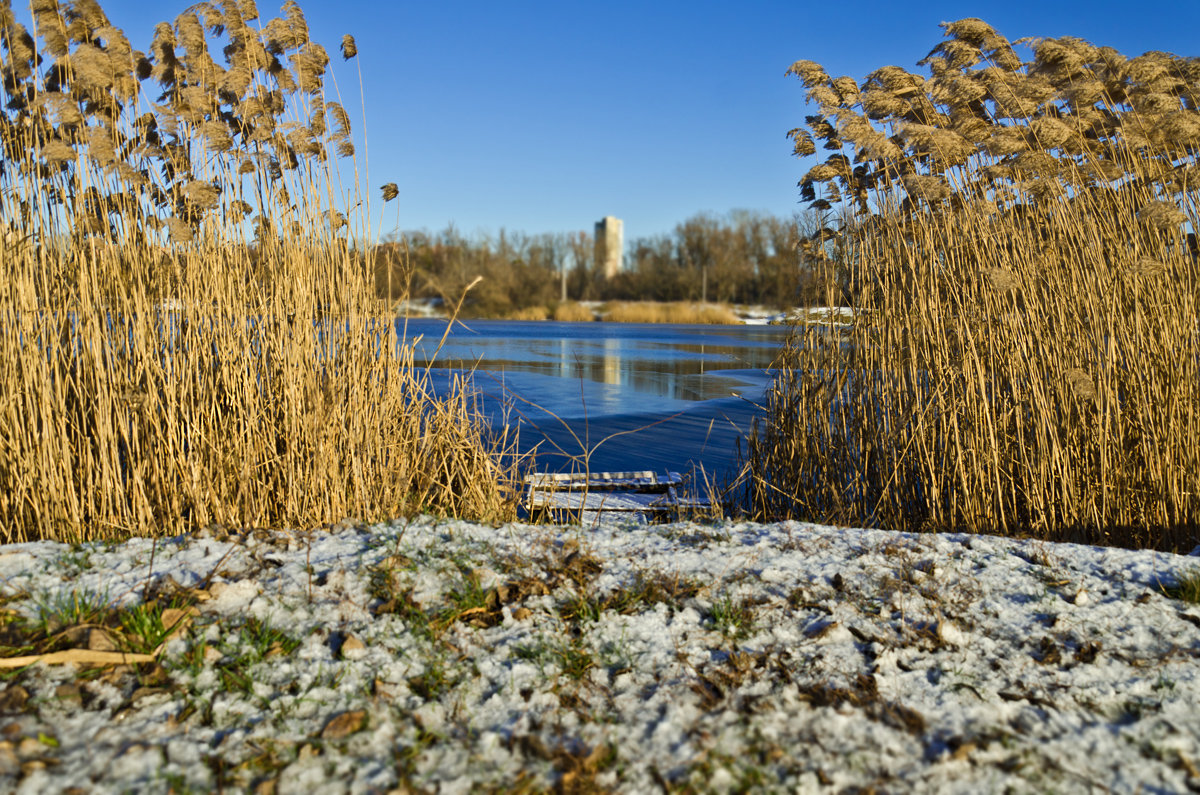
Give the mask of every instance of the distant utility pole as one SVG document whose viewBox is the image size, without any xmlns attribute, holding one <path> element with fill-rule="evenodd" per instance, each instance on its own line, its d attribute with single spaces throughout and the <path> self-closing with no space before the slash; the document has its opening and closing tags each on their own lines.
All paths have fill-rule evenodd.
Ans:
<svg viewBox="0 0 1200 795">
<path fill-rule="evenodd" d="M 623 224 L 621 220 L 612 216 L 606 216 L 595 224 L 595 261 L 598 266 L 602 266 L 605 279 L 613 279 L 621 269 L 623 264 Z"/>
</svg>

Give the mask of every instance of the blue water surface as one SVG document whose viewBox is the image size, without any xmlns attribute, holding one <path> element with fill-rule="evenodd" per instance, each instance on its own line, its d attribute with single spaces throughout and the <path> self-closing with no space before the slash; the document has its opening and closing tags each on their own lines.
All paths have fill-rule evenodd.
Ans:
<svg viewBox="0 0 1200 795">
<path fill-rule="evenodd" d="M 397 325 L 410 341 L 416 339 L 417 364 L 427 367 L 437 388 L 446 389 L 454 377 L 466 377 L 479 393 L 482 406 L 496 428 L 506 423 L 519 429 L 522 450 L 536 452 L 538 469 L 545 471 L 580 469 L 585 456 L 591 471 L 657 470 L 725 476 L 735 467 L 737 440 L 744 438 L 771 381 L 771 367 L 788 333 L 785 327 L 494 321 L 456 322 L 438 351 L 447 321 L 412 318 Z"/>
</svg>

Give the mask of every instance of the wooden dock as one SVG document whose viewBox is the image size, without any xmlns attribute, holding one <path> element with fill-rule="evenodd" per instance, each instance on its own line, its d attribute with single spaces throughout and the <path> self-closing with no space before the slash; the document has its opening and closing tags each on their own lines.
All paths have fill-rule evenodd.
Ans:
<svg viewBox="0 0 1200 795">
<path fill-rule="evenodd" d="M 602 472 L 567 474 L 553 473 L 537 473 L 525 477 L 525 506 L 531 516 L 548 515 L 554 521 L 591 521 L 603 518 L 624 518 L 636 521 L 667 520 L 679 518 L 680 512 L 704 510 L 710 505 L 707 500 L 680 495 L 683 479 L 678 472 L 668 472 L 663 475 L 650 470 L 624 472 Z"/>
</svg>

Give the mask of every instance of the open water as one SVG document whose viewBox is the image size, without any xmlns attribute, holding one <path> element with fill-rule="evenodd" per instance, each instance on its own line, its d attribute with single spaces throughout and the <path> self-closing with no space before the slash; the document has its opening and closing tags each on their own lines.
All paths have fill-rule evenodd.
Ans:
<svg viewBox="0 0 1200 795">
<path fill-rule="evenodd" d="M 591 472 L 654 469 L 689 474 L 699 469 L 718 478 L 735 469 L 737 441 L 745 437 L 754 416 L 761 416 L 764 393 L 771 383 L 770 368 L 787 335 L 786 327 L 493 321 L 456 322 L 443 347 L 434 355 L 446 326 L 445 320 L 409 319 L 405 330 L 409 339 L 417 338 L 418 363 L 429 367 L 435 383 L 444 388 L 454 375 L 466 375 L 480 394 L 483 407 L 495 425 L 518 425 L 522 450 L 536 450 L 538 468 L 543 471 L 581 469 L 582 456 L 588 455 Z"/>
</svg>

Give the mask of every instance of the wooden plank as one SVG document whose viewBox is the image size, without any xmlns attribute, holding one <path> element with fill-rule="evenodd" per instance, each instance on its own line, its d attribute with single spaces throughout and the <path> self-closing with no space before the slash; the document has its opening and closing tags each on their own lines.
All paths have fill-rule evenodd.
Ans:
<svg viewBox="0 0 1200 795">
<path fill-rule="evenodd" d="M 627 511 L 672 510 L 675 506 L 665 494 L 606 492 L 602 493 L 588 492 L 542 492 L 530 494 L 529 507 L 571 510 L 608 511 Z"/>
<path fill-rule="evenodd" d="M 610 472 L 565 474 L 561 473 L 536 473 L 525 477 L 525 483 L 531 490 L 548 491 L 602 490 L 661 491 L 682 484 L 682 478 L 679 473 L 669 472 L 663 477 L 652 471 L 608 473 Z"/>
<path fill-rule="evenodd" d="M 653 471 L 626 471 L 620 472 L 568 473 L 537 473 L 525 477 L 526 490 L 525 505 L 530 512 L 547 513 L 561 521 L 594 521 L 606 515 L 616 515 L 640 521 L 648 521 L 653 517 L 669 518 L 682 510 L 706 510 L 710 504 L 705 498 L 680 497 L 676 487 L 681 486 L 684 479 L 676 472 L 668 472 L 662 475 Z"/>
</svg>

